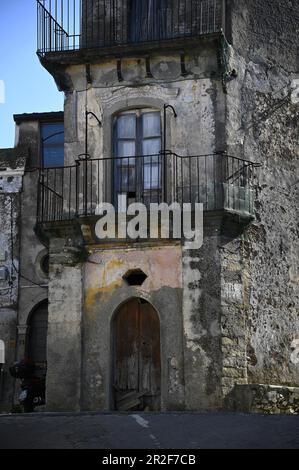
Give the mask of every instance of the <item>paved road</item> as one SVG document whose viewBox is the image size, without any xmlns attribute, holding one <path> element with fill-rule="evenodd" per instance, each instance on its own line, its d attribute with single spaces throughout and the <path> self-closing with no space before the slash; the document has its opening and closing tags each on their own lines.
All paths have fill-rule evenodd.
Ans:
<svg viewBox="0 0 299 470">
<path fill-rule="evenodd" d="M 70 414 L 59 414 L 38 413 L 30 415 L 0 415 L 0 449 L 135 449 L 181 449 L 250 448 L 299 448 L 299 416 L 275 415 L 270 416 L 233 413 L 148 413 L 131 415 L 127 414 L 98 414 L 92 413 Z"/>
</svg>

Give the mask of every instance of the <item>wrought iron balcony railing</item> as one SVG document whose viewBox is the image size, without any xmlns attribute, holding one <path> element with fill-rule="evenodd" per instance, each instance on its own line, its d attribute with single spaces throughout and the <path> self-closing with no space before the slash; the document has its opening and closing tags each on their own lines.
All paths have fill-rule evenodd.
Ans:
<svg viewBox="0 0 299 470">
<path fill-rule="evenodd" d="M 180 204 L 187 203 L 202 203 L 205 211 L 214 211 L 225 210 L 237 213 L 249 217 L 253 211 L 252 189 L 255 165 L 254 163 L 224 154 L 219 154 L 192 156 L 183 157 L 170 152 L 155 155 L 114 158 L 90 159 L 77 160 L 75 165 L 65 167 L 47 168 L 40 171 L 38 196 L 38 223 L 54 222 L 97 215 L 97 206 L 104 202 L 111 202 L 117 209 L 118 195 L 126 195 L 128 204 L 134 202 L 140 202 L 145 204 L 166 202 L 170 204 L 176 202 Z"/>
<path fill-rule="evenodd" d="M 58 52 L 69 51 L 87 48 L 104 48 L 125 45 L 192 37 L 218 32 L 224 28 L 225 0 L 37 0 L 38 54 L 42 56 L 51 52 Z"/>
</svg>

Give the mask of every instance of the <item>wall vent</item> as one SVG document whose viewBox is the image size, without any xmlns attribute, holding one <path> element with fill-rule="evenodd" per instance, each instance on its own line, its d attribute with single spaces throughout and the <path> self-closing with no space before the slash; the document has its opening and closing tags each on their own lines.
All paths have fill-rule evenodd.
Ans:
<svg viewBox="0 0 299 470">
<path fill-rule="evenodd" d="M 129 270 L 123 277 L 124 280 L 126 281 L 128 285 L 133 286 L 140 286 L 144 283 L 148 276 L 140 269 L 135 269 L 133 270 Z"/>
</svg>

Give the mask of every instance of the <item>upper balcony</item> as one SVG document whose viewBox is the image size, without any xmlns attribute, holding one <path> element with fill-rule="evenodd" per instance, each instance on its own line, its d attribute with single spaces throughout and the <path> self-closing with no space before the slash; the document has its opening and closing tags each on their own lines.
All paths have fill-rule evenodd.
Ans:
<svg viewBox="0 0 299 470">
<path fill-rule="evenodd" d="M 37 52 L 40 57 L 45 57 L 57 53 L 65 53 L 72 56 L 77 51 L 96 49 L 98 53 L 120 53 L 152 46 L 158 47 L 162 45 L 184 44 L 201 36 L 213 35 L 224 29 L 225 15 L 225 0 L 37 0 L 38 20 L 38 47 Z"/>
</svg>

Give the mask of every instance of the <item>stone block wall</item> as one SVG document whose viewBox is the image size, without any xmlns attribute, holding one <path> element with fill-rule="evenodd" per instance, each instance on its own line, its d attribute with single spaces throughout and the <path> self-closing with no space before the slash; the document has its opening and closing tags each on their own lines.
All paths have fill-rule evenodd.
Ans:
<svg viewBox="0 0 299 470">
<path fill-rule="evenodd" d="M 276 386 L 257 384 L 252 384 L 248 385 L 237 385 L 228 398 L 229 405 L 232 410 L 247 412 L 257 412 L 267 414 L 278 414 L 280 413 L 295 414 L 299 413 L 299 388 L 297 387 Z"/>
<path fill-rule="evenodd" d="M 232 17 L 232 45 L 230 49 L 230 69 L 235 69 L 239 76 L 227 84 L 226 140 L 229 153 L 260 163 L 256 185 L 254 211 L 255 219 L 243 237 L 243 275 L 247 288 L 246 313 L 246 355 L 248 363 L 248 379 L 249 383 L 282 384 L 294 386 L 299 384 L 299 365 L 292 360 L 292 344 L 299 339 L 299 294 L 298 271 L 299 250 L 298 223 L 299 174 L 298 157 L 298 104 L 292 97 L 292 82 L 298 75 L 298 50 L 296 46 L 298 39 L 298 1 L 285 2 L 265 0 L 257 2 L 251 1 L 229 1 Z"/>
</svg>

